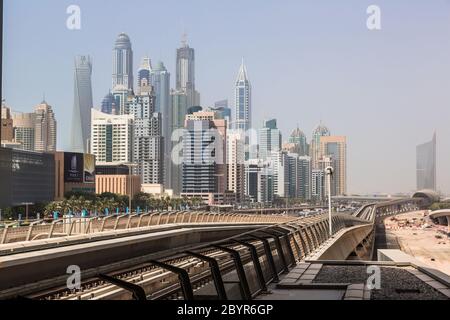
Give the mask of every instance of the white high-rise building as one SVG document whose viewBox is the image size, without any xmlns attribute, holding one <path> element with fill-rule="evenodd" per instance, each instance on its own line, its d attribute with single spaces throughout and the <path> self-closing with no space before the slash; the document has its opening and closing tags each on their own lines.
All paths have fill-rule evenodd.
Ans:
<svg viewBox="0 0 450 320">
<path fill-rule="evenodd" d="M 327 180 L 326 182 L 327 177 L 325 173 L 326 168 L 331 166 L 332 167 L 334 166 L 333 159 L 332 161 L 331 157 L 325 156 L 326 157 L 322 157 L 319 161 L 319 169 L 316 170 L 323 172 L 321 173 L 322 177 L 321 181 L 316 182 L 319 184 L 321 183 L 320 190 L 318 185 L 317 187 L 316 185 L 317 191 L 318 192 L 320 192 L 322 196 L 320 200 L 326 200 L 328 196 L 328 192 L 327 185 L 326 186 Z M 334 193 L 333 192 L 333 181 L 332 183 L 332 196 L 336 194 Z"/>
<path fill-rule="evenodd" d="M 272 167 L 273 173 L 274 194 L 281 198 L 288 197 L 289 184 L 289 180 L 288 161 L 287 153 L 283 151 L 272 151 L 270 159 L 270 163 Z"/>
<path fill-rule="evenodd" d="M 318 169 L 313 169 L 311 173 L 312 178 L 311 185 L 311 195 L 312 199 L 319 202 L 324 200 L 325 193 L 324 188 L 325 180 L 325 174 L 324 170 Z"/>
<path fill-rule="evenodd" d="M 247 74 L 247 70 L 243 60 L 241 64 L 237 78 L 235 84 L 235 128 L 241 130 L 245 132 L 250 129 L 252 125 L 251 102 L 251 85 Z"/>
<path fill-rule="evenodd" d="M 143 184 L 163 184 L 163 149 L 164 151 L 163 138 L 161 135 L 161 114 L 155 111 L 154 102 L 155 104 L 155 97 L 150 87 L 144 86 L 141 89 L 141 94 L 136 96 L 130 97 L 129 105 L 128 107 L 130 114 L 134 116 L 133 152 L 133 162 L 138 165 L 135 170 L 136 174 L 140 175 Z"/>
<path fill-rule="evenodd" d="M 240 133 L 233 132 L 229 132 L 227 136 L 227 164 L 228 168 L 227 172 L 228 176 L 228 190 L 234 192 L 236 195 L 236 202 L 240 202 L 244 200 L 245 178 L 245 141 Z"/>
<path fill-rule="evenodd" d="M 127 163 L 131 163 L 133 159 L 132 155 L 134 115 L 116 115 L 106 114 L 92 108 L 91 119 L 91 138 L 90 153 L 95 155 L 97 164 Z"/>
</svg>

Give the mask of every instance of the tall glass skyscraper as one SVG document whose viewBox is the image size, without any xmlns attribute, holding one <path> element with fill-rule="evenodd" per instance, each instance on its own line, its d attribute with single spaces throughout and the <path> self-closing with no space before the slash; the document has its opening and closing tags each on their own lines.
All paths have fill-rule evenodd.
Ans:
<svg viewBox="0 0 450 320">
<path fill-rule="evenodd" d="M 164 184 L 167 189 L 170 185 L 171 158 L 171 132 L 172 116 L 171 107 L 170 84 L 170 75 L 163 63 L 164 62 L 159 61 L 151 72 L 150 77 L 150 82 L 153 87 L 155 98 L 155 112 L 161 113 L 162 121 L 162 135 L 164 138 Z"/>
<path fill-rule="evenodd" d="M 167 113 L 169 108 L 170 102 L 170 74 L 167 70 L 162 61 L 160 61 L 151 72 L 150 79 L 149 83 L 153 86 L 156 100 L 155 101 L 155 112 L 161 112 L 164 118 Z"/>
<path fill-rule="evenodd" d="M 116 41 L 113 51 L 113 63 L 112 86 L 113 90 L 117 85 L 121 85 L 125 86 L 128 90 L 133 90 L 133 54 L 131 42 L 129 38 L 125 33 L 120 33 Z"/>
<path fill-rule="evenodd" d="M 88 151 L 88 140 L 90 139 L 91 121 L 91 108 L 93 107 L 92 88 L 91 84 L 92 64 L 91 60 L 89 56 L 76 56 L 75 61 L 74 88 L 74 101 L 72 121 L 71 146 L 71 151 L 83 153 Z"/>
<path fill-rule="evenodd" d="M 250 129 L 252 124 L 251 109 L 251 86 L 250 82 L 248 78 L 247 70 L 243 60 L 238 74 L 235 86 L 235 106 L 236 118 L 235 129 L 246 131 Z"/>
<path fill-rule="evenodd" d="M 431 141 L 417 146 L 417 190 L 423 190 L 427 189 L 432 190 L 436 190 L 436 132 Z"/>
<path fill-rule="evenodd" d="M 177 49 L 176 64 L 176 90 L 180 91 L 184 90 L 186 92 L 188 100 L 188 107 L 200 104 L 197 97 L 199 96 L 195 89 L 195 54 L 194 49 L 189 47 L 187 40 L 186 35 L 183 35 L 181 47 Z"/>
</svg>

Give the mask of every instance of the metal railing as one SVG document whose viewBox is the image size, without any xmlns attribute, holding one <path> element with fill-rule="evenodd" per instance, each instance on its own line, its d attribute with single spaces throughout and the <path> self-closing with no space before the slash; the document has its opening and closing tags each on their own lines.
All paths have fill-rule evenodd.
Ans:
<svg viewBox="0 0 450 320">
<path fill-rule="evenodd" d="M 82 218 L 69 216 L 62 219 L 46 222 L 42 220 L 34 221 L 28 226 L 7 225 L 4 229 L 0 229 L 0 245 L 10 243 L 68 236 L 83 234 L 92 234 L 107 231 L 133 229 L 152 226 L 189 223 L 228 223 L 232 224 L 247 223 L 254 223 L 273 224 L 295 220 L 295 217 L 283 215 L 257 215 L 229 213 L 194 212 L 190 211 L 168 211 L 164 212 L 160 212 L 140 214 L 125 214 Z"/>
</svg>

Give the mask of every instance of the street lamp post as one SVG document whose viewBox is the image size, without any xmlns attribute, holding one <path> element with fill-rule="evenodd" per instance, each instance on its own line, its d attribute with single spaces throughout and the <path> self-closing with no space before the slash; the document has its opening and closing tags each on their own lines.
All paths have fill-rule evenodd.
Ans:
<svg viewBox="0 0 450 320">
<path fill-rule="evenodd" d="M 333 233 L 332 230 L 332 215 L 331 196 L 331 181 L 334 171 L 335 170 L 331 167 L 327 167 L 325 171 L 326 171 L 327 179 L 328 199 L 329 219 L 329 231 L 330 237 L 331 237 Z"/>
</svg>

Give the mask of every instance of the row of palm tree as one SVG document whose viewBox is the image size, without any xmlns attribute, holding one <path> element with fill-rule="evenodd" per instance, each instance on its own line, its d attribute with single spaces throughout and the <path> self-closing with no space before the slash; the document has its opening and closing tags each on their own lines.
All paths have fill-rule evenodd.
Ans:
<svg viewBox="0 0 450 320">
<path fill-rule="evenodd" d="M 138 193 L 133 199 L 133 205 L 135 209 L 138 207 L 141 209 L 147 208 L 149 210 L 167 210 L 170 208 L 176 210 L 182 210 L 188 208 L 196 208 L 203 203 L 202 199 L 197 197 L 193 198 L 189 198 L 185 197 L 181 198 L 172 198 L 168 196 L 159 198 L 152 196 L 154 195 L 143 193 Z"/>
<path fill-rule="evenodd" d="M 82 195 L 71 195 L 64 200 L 51 202 L 45 206 L 44 210 L 45 216 L 52 216 L 56 211 L 59 215 L 78 214 L 84 211 L 91 215 L 94 214 L 103 215 L 108 213 L 123 212 L 127 211 L 128 203 L 128 197 L 109 193 L 93 196 L 86 197 Z M 202 203 L 202 198 L 174 198 L 168 197 L 156 198 L 150 194 L 142 193 L 138 193 L 133 197 L 132 202 L 133 210 L 142 212 L 146 211 L 176 210 L 181 210 L 193 208 L 198 208 Z"/>
<path fill-rule="evenodd" d="M 61 201 L 57 201 L 51 202 L 45 207 L 44 212 L 47 215 L 52 215 L 55 211 L 62 215 L 73 213 L 80 213 L 84 211 L 91 213 L 105 214 L 107 208 L 109 212 L 114 212 L 116 208 L 120 208 L 124 206 L 124 204 L 115 200 L 114 198 L 99 198 L 95 200 L 88 200 L 81 196 L 77 197 L 73 196 L 73 197 Z"/>
</svg>

